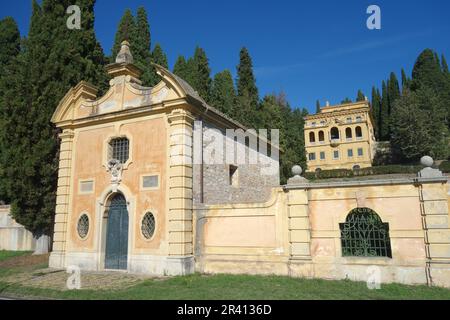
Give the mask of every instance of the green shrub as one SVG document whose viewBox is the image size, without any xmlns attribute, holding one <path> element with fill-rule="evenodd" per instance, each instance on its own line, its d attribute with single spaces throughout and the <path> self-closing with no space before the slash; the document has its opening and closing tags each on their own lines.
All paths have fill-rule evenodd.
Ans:
<svg viewBox="0 0 450 320">
<path fill-rule="evenodd" d="M 444 163 L 443 161 L 439 167 L 440 170 L 445 173 L 450 173 L 450 161 L 444 161 Z"/>
<path fill-rule="evenodd" d="M 309 172 L 304 174 L 304 177 L 309 180 L 325 179 L 336 178 L 348 178 L 356 176 L 384 175 L 389 174 L 415 174 L 419 172 L 423 167 L 418 165 L 387 165 L 383 166 L 378 166 L 366 168 L 357 169 L 353 170 L 345 169 L 323 170 L 316 172 Z M 445 162 L 441 165 L 440 169 L 444 171 L 443 167 L 445 167 L 447 171 L 444 172 L 450 172 L 450 162 Z"/>
</svg>

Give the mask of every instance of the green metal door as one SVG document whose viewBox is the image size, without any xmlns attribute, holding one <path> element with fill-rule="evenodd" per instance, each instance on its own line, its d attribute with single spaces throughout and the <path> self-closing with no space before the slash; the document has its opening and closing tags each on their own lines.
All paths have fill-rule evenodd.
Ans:
<svg viewBox="0 0 450 320">
<path fill-rule="evenodd" d="M 112 269 L 127 270 L 128 239 L 128 215 L 126 201 L 123 195 L 118 194 L 113 197 L 110 205 L 108 217 L 105 256 L 105 269 Z"/>
</svg>

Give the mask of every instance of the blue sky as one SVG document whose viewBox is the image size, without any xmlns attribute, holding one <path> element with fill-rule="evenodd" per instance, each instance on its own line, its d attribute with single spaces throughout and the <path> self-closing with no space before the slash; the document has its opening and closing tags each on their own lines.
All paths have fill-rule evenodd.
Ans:
<svg viewBox="0 0 450 320">
<path fill-rule="evenodd" d="M 327 0 L 306 1 L 292 0 L 269 1 L 265 0 L 194 0 L 190 1 L 172 0 L 96 0 L 96 33 L 105 53 L 109 54 L 120 18 L 127 7 L 135 12 L 137 7 L 144 6 L 149 14 L 153 45 L 159 41 L 168 57 L 171 68 L 179 54 L 191 56 L 196 45 L 203 47 L 207 53 L 213 74 L 228 68 L 235 76 L 241 46 L 247 46 L 252 56 L 260 95 L 284 91 L 292 107 L 307 107 L 314 112 L 316 99 L 320 99 L 323 105 L 327 99 L 332 104 L 338 103 L 346 97 L 355 98 L 358 89 L 362 89 L 369 97 L 372 85 L 378 85 L 394 70 L 400 79 L 400 71 L 403 66 L 409 74 L 417 56 L 424 48 L 431 48 L 446 56 L 450 63 L 450 0 L 384 1 L 347 0 L 343 1 Z M 27 34 L 31 12 L 31 0 L 16 0 L 2 3 L 0 17 L 13 16 L 19 24 L 22 35 Z M 366 26 L 366 8 L 372 4 L 380 5 L 382 14 L 382 30 L 368 30 Z"/>
</svg>

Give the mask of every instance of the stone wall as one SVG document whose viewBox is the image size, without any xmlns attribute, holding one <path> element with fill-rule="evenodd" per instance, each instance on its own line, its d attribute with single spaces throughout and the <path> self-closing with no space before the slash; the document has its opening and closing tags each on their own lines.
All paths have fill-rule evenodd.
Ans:
<svg viewBox="0 0 450 320">
<path fill-rule="evenodd" d="M 25 229 L 25 227 L 17 223 L 10 215 L 10 207 L 5 205 L 6 206 L 0 206 L 0 250 L 21 251 L 31 251 L 35 249 L 35 241 L 33 237 L 32 233 Z"/>
<path fill-rule="evenodd" d="M 378 273 L 381 283 L 425 284 L 450 287 L 450 236 L 447 177 L 441 176 L 434 177 L 400 178 L 385 180 L 373 180 L 337 181 L 321 183 L 311 183 L 299 177 L 283 188 L 273 188 L 270 200 L 263 203 L 194 206 L 196 268 L 198 272 L 215 273 L 273 274 L 326 279 L 349 279 L 357 281 L 368 281 L 373 272 Z M 342 255 L 340 224 L 346 221 L 346 217 L 354 208 L 368 208 L 374 210 L 384 223 L 388 223 L 392 257 L 346 257 Z"/>
<path fill-rule="evenodd" d="M 194 154 L 197 154 L 200 159 L 202 154 L 199 150 L 199 146 L 203 143 L 203 158 L 205 162 L 202 166 L 199 161 L 194 160 L 193 175 L 193 183 L 194 203 L 198 204 L 202 202 L 206 204 L 237 203 L 241 203 L 262 202 L 267 201 L 270 196 L 272 187 L 279 186 L 279 169 L 278 162 L 269 156 L 260 153 L 238 142 L 235 143 L 245 149 L 245 164 L 243 164 L 236 159 L 231 163 L 227 161 L 225 153 L 227 143 L 234 143 L 227 137 L 225 132 L 204 121 L 202 122 L 197 121 L 195 125 L 196 132 L 203 131 L 203 137 L 196 137 L 194 141 Z M 230 164 L 237 166 L 237 184 L 233 186 L 230 182 Z M 249 159 L 249 152 L 254 152 L 259 156 L 258 163 L 252 163 Z M 200 184 L 203 183 L 203 190 Z"/>
</svg>

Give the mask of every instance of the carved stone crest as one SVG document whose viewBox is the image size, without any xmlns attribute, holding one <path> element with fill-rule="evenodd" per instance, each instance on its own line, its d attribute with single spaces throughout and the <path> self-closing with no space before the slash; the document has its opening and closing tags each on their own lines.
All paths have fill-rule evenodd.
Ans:
<svg viewBox="0 0 450 320">
<path fill-rule="evenodd" d="M 113 189 L 114 192 L 117 192 L 117 189 L 120 183 L 122 178 L 122 174 L 123 166 L 119 160 L 115 159 L 112 159 L 108 161 L 107 166 L 107 170 L 111 175 L 111 182 Z"/>
</svg>

